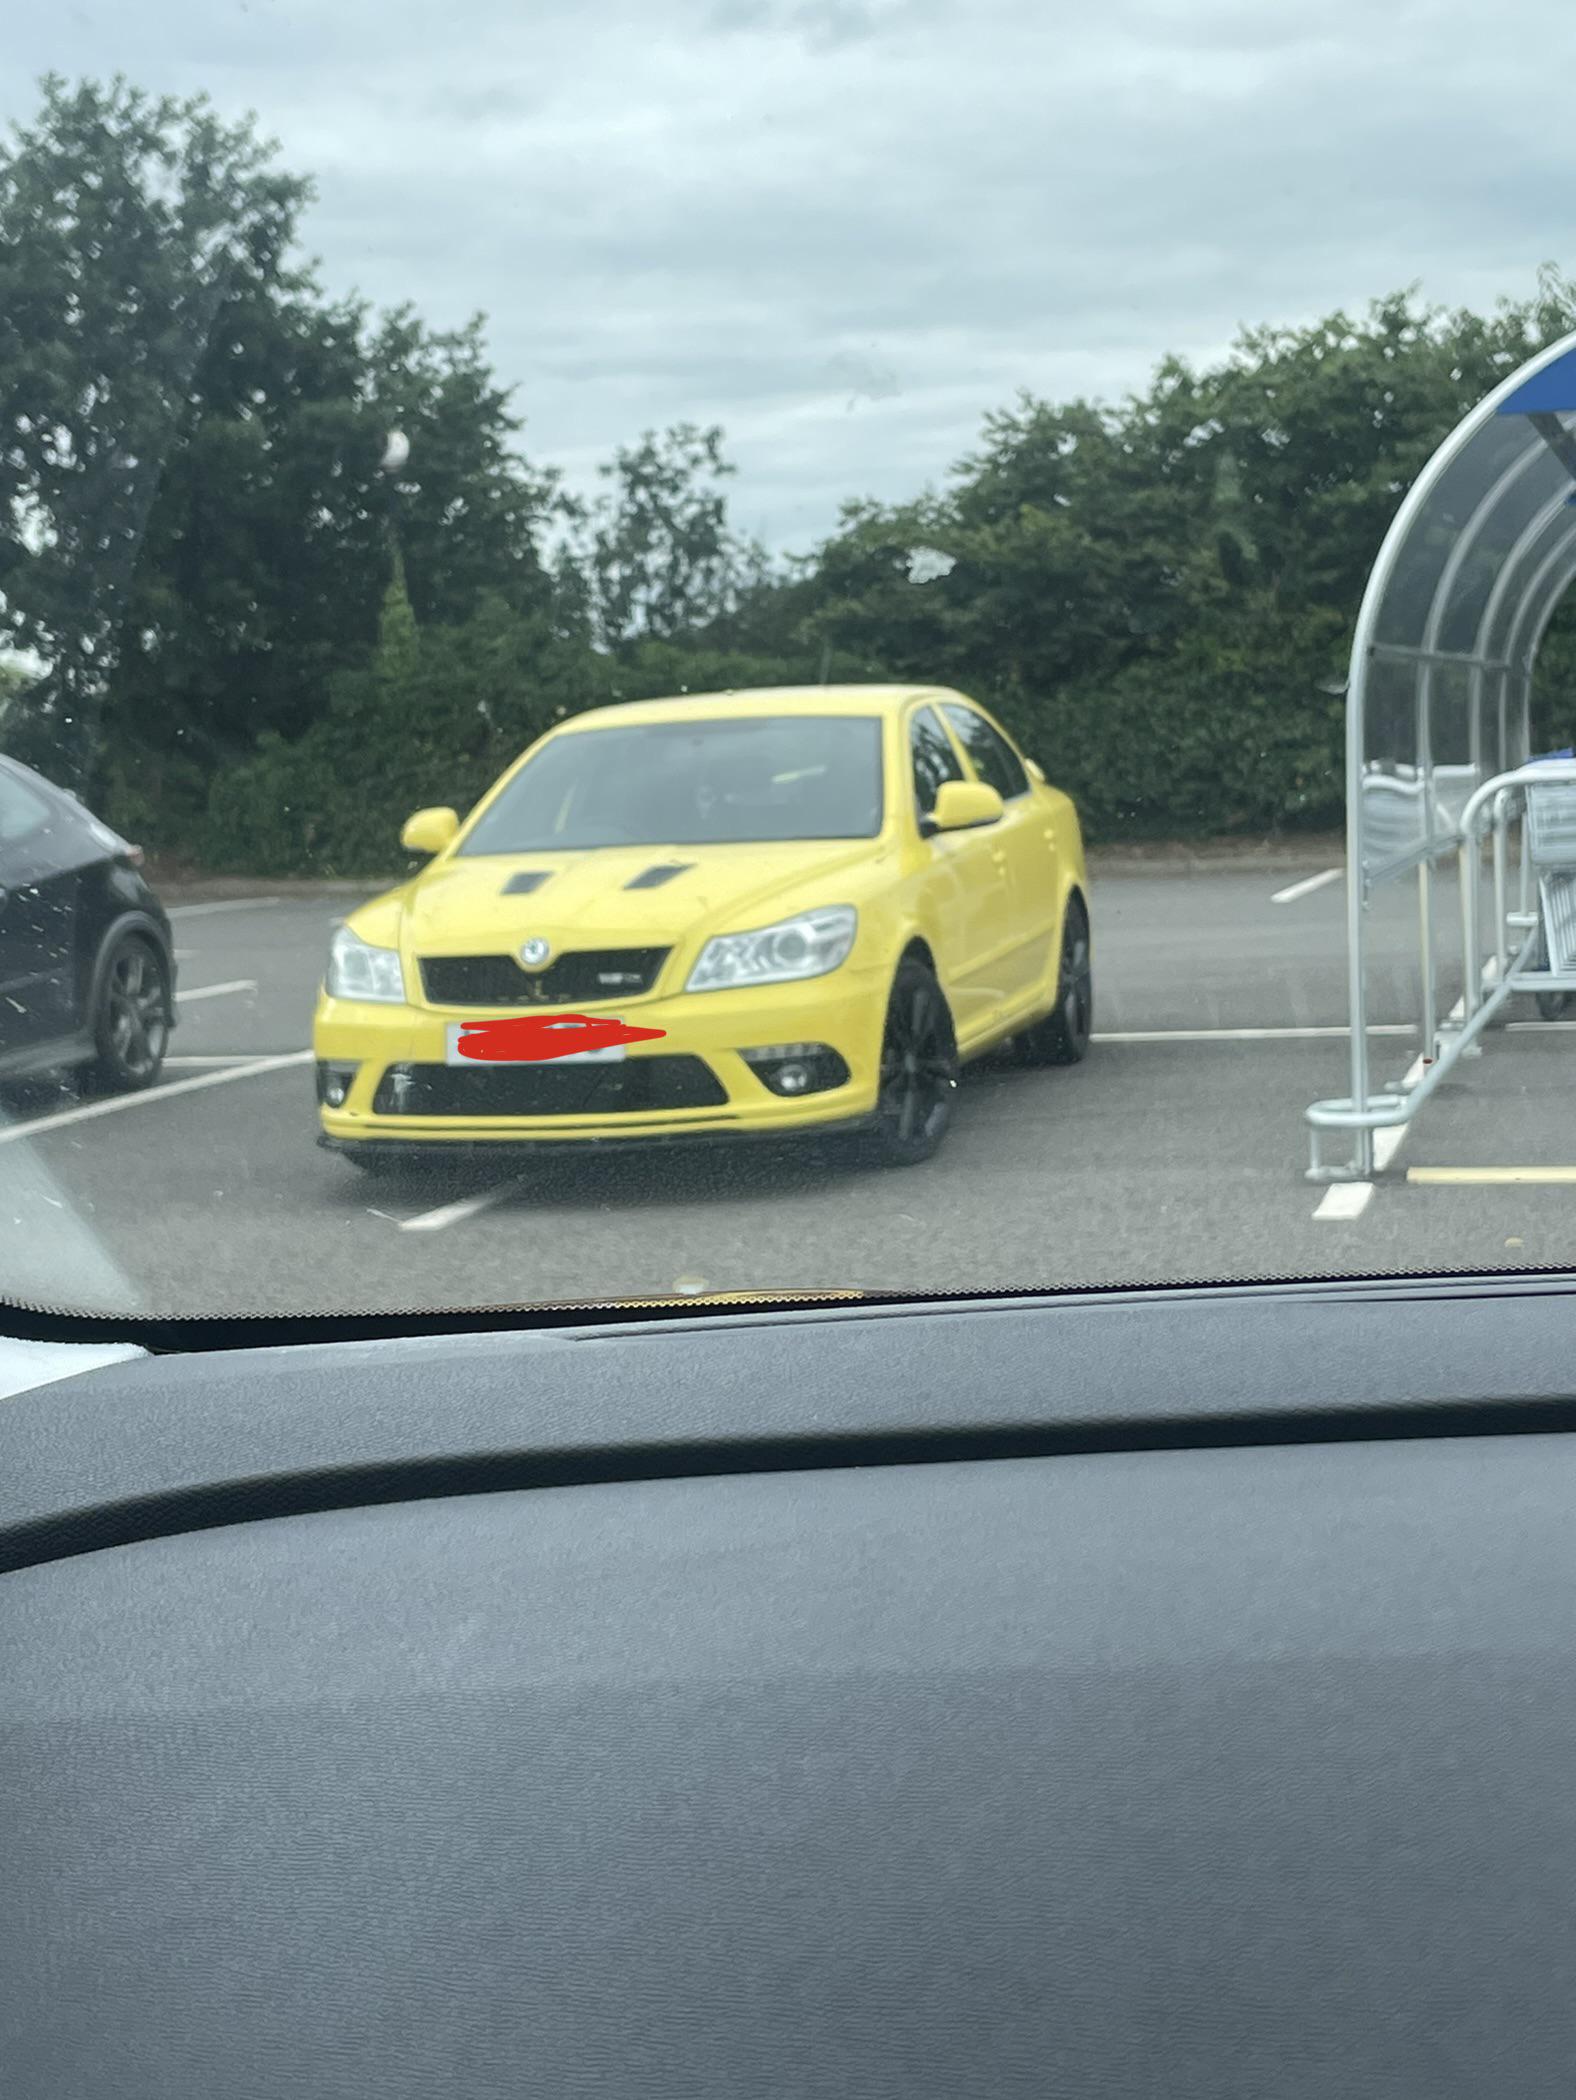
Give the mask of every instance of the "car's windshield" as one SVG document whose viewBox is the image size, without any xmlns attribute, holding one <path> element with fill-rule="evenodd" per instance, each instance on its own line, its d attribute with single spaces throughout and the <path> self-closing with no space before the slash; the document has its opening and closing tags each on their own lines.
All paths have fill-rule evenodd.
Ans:
<svg viewBox="0 0 1576 2100">
<path fill-rule="evenodd" d="M 882 784 L 879 719 L 805 716 L 735 717 L 583 730 L 554 737 L 513 776 L 469 831 L 460 850 L 465 854 L 509 854 L 619 846 L 692 845 L 871 837 L 881 828 Z"/>
<path fill-rule="evenodd" d="M 121 7 L 11 9 L 0 117 L 0 1301 L 106 1315 L 416 1313 L 809 1292 L 961 1292 L 1565 1265 L 1573 1249 L 1568 1098 L 1575 1075 L 1576 509 L 1576 259 L 1566 218 L 1564 19 L 1554 6 L 1125 0 L 1076 11 L 1025 0 L 339 0 L 147 0 Z"/>
</svg>

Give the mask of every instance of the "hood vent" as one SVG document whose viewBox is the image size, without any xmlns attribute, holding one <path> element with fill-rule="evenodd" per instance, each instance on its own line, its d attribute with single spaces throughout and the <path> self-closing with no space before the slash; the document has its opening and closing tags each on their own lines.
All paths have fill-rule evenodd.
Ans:
<svg viewBox="0 0 1576 2100">
<path fill-rule="evenodd" d="M 652 889 L 662 886 L 677 876 L 689 870 L 695 864 L 681 863 L 653 864 L 624 885 L 625 891 Z"/>
<path fill-rule="evenodd" d="M 549 871 L 524 871 L 514 874 L 505 885 L 500 895 L 517 895 L 532 893 L 549 879 Z"/>
</svg>

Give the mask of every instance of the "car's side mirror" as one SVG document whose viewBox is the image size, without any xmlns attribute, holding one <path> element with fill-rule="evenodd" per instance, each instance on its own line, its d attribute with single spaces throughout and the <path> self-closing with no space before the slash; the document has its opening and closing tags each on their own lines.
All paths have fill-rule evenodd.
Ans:
<svg viewBox="0 0 1576 2100">
<path fill-rule="evenodd" d="M 931 815 L 922 822 L 921 829 L 924 835 L 978 828 L 999 822 L 1006 812 L 1003 800 L 995 789 L 982 782 L 947 781 L 939 788 Z"/>
<path fill-rule="evenodd" d="M 408 819 L 401 833 L 401 844 L 406 850 L 431 856 L 441 852 L 454 840 L 459 828 L 459 817 L 452 807 L 435 806 L 419 810 Z"/>
</svg>

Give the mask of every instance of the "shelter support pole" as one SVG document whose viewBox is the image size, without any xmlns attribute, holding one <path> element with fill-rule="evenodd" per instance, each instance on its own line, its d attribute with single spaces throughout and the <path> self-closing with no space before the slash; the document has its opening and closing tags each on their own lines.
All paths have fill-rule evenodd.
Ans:
<svg viewBox="0 0 1576 2100">
<path fill-rule="evenodd" d="M 1437 1056 L 1438 1012 L 1434 927 L 1433 858 L 1437 814 L 1431 728 L 1431 666 L 1422 663 L 1414 673 L 1414 731 L 1417 770 L 1422 793 L 1425 853 L 1417 868 L 1419 923 L 1421 1003 L 1420 1027 L 1422 1056 L 1430 1061 Z"/>
<path fill-rule="evenodd" d="M 1356 659 L 1346 710 L 1347 921 L 1350 1099 L 1359 1106 L 1366 1103 L 1370 1093 L 1369 1050 L 1367 1034 L 1365 967 L 1367 897 L 1362 804 L 1366 701 L 1366 659 Z M 1362 1126 L 1352 1132 L 1352 1171 L 1361 1177 L 1371 1173 L 1373 1166 L 1373 1131 Z M 1318 1131 L 1310 1131 L 1315 1171 L 1318 1166 Z"/>
<path fill-rule="evenodd" d="M 1501 798 L 1496 807 L 1493 837 L 1493 886 L 1495 925 L 1494 951 L 1497 973 L 1502 978 L 1507 971 L 1509 962 L 1508 930 L 1508 806 L 1505 798 Z"/>
<path fill-rule="evenodd" d="M 1430 1060 L 1437 1055 L 1438 1022 L 1435 953 L 1435 929 L 1432 861 L 1425 858 L 1417 867 L 1421 999 L 1420 1032 L 1423 1058 Z"/>
<path fill-rule="evenodd" d="M 1481 872 L 1481 843 L 1475 836 L 1469 835 L 1462 840 L 1459 855 L 1459 880 L 1462 941 L 1463 980 L 1462 989 L 1462 1027 L 1472 1020 L 1479 1004 L 1483 970 L 1478 960 L 1479 940 L 1478 910 Z"/>
</svg>

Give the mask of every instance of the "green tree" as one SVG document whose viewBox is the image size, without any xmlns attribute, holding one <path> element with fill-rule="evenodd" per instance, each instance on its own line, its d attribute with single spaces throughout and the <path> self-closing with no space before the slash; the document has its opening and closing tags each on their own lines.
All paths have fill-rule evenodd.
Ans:
<svg viewBox="0 0 1576 2100">
<path fill-rule="evenodd" d="M 211 779 L 249 752 L 266 731 L 295 739 L 326 712 L 332 679 L 365 664 L 377 638 L 379 605 L 396 543 L 415 617 L 447 627 L 462 625 L 490 595 L 523 612 L 545 610 L 552 591 L 535 553 L 533 526 L 550 501 L 550 484 L 509 449 L 516 424 L 482 357 L 479 321 L 451 335 L 433 335 L 405 311 L 372 325 L 360 306 L 298 297 L 263 306 L 243 335 L 249 369 L 241 381 L 223 364 L 211 375 L 156 505 L 127 618 L 113 692 L 116 735 L 106 755 L 116 809 L 141 789 L 151 806 L 140 827 L 190 823 Z M 410 439 L 409 459 L 395 479 L 379 469 L 388 435 L 396 427 Z"/>
<path fill-rule="evenodd" d="M 468 620 L 486 595 L 500 597 L 523 612 L 543 610 L 552 588 L 540 557 L 537 537 L 556 504 L 557 476 L 528 466 L 514 446 L 521 422 L 487 360 L 482 315 L 455 331 L 433 333 L 407 305 L 383 317 L 368 339 L 366 389 L 383 428 L 399 428 L 410 440 L 410 458 L 395 487 L 396 521 L 413 606 L 419 620 L 453 626 Z"/>
<path fill-rule="evenodd" d="M 1364 581 L 1398 501 L 1428 456 L 1466 409 L 1535 350 L 1576 326 L 1576 286 L 1549 269 L 1528 302 L 1503 302 L 1488 316 L 1434 310 L 1407 292 L 1299 329 L 1247 330 L 1221 363 L 1200 371 L 1166 358 L 1146 390 L 1116 404 L 1019 402 L 986 418 L 981 442 L 939 493 L 907 505 L 852 504 L 815 559 L 741 607 L 735 626 L 741 648 L 814 649 L 864 675 L 949 680 L 994 705 L 1054 773 L 1078 791 L 1094 835 L 1340 821 L 1342 709 L 1323 689 L 1341 674 Z M 1576 662 L 1576 615 L 1552 636 L 1550 663 Z M 939 551 L 945 564 L 915 563 L 920 549 Z"/>
<path fill-rule="evenodd" d="M 326 711 L 303 735 L 290 739 L 266 731 L 253 755 L 213 781 L 203 853 L 209 865 L 270 874 L 309 873 L 377 877 L 400 867 L 399 830 L 415 807 L 446 803 L 466 812 L 508 763 L 554 722 L 608 698 L 605 660 L 557 634 L 549 611 L 521 612 L 496 593 L 483 599 L 469 620 L 457 626 L 418 625 L 400 572 L 386 590 L 376 649 L 369 662 L 332 677 Z"/>
<path fill-rule="evenodd" d="M 21 726 L 34 753 L 78 783 L 88 772 L 119 624 L 149 516 L 172 445 L 186 418 L 193 379 L 227 307 L 243 305 L 278 271 L 306 185 L 280 172 L 250 124 L 225 125 L 203 99 L 150 98 L 121 80 L 72 88 L 53 76 L 44 82 L 41 117 L 0 148 L 0 585 L 4 641 L 35 649 L 51 666 L 32 694 Z"/>
<path fill-rule="evenodd" d="M 119 81 L 70 88 L 47 80 L 41 114 L 0 157 L 0 639 L 36 649 L 50 671 L 7 719 L 7 743 L 89 792 L 152 844 L 174 845 L 199 817 L 211 781 L 270 732 L 294 739 L 324 713 L 332 679 L 366 661 L 375 644 L 394 526 L 420 619 L 462 625 L 491 594 L 523 611 L 544 609 L 552 592 L 535 554 L 534 527 L 551 503 L 551 481 L 518 458 L 515 418 L 485 359 L 480 322 L 436 334 L 406 308 L 375 321 L 359 300 L 325 300 L 310 269 L 292 259 L 296 220 L 311 186 L 283 172 L 250 123 L 220 124 L 205 101 L 149 97 Z M 388 433 L 397 426 L 412 441 L 398 481 L 380 471 Z"/>
<path fill-rule="evenodd" d="M 743 589 L 758 580 L 764 556 L 735 536 L 729 527 L 725 482 L 736 471 L 724 455 L 722 430 L 680 423 L 660 434 L 648 431 L 636 445 L 622 448 L 598 471 L 611 485 L 610 492 L 581 514 L 581 558 L 597 641 L 607 649 L 625 649 L 644 639 L 666 639 L 715 626 L 732 612 Z"/>
</svg>

